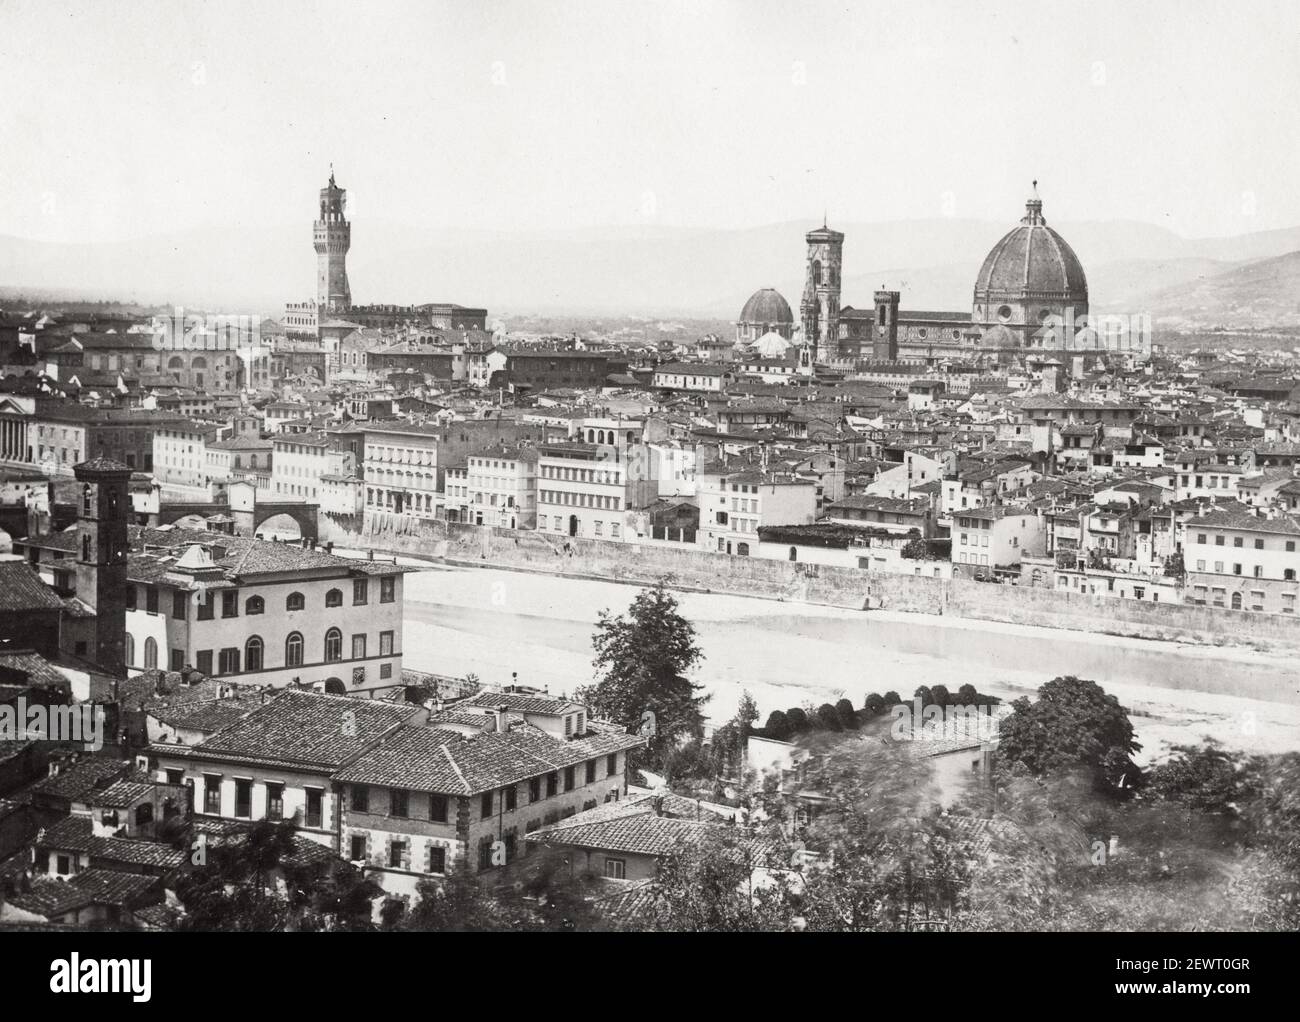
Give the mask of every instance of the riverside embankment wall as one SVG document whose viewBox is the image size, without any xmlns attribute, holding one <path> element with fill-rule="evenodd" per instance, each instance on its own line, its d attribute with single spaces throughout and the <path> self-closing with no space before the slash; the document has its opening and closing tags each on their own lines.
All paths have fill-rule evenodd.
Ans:
<svg viewBox="0 0 1300 1022">
<path fill-rule="evenodd" d="M 630 544 L 381 514 L 343 521 L 321 515 L 320 540 L 441 561 L 633 583 L 650 583 L 667 575 L 674 587 L 852 608 L 944 615 L 1041 627 L 1214 645 L 1242 645 L 1265 649 L 1300 649 L 1300 621 L 1293 617 L 1182 604 L 1141 602 L 1026 587 L 868 572 L 864 570 L 721 554 L 670 544 Z"/>
</svg>

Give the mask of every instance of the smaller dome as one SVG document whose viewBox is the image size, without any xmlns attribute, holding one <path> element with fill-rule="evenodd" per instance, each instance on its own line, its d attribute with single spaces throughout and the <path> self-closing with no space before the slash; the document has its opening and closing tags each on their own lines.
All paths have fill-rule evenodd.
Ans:
<svg viewBox="0 0 1300 1022">
<path fill-rule="evenodd" d="M 745 323 L 767 325 L 786 325 L 793 324 L 794 320 L 790 306 L 781 294 L 772 288 L 764 288 L 754 293 L 745 304 L 740 315 L 739 323 Z"/>
<path fill-rule="evenodd" d="M 769 331 L 759 338 L 755 343 L 755 351 L 761 358 L 784 358 L 791 346 L 791 342 L 775 332 Z"/>
</svg>

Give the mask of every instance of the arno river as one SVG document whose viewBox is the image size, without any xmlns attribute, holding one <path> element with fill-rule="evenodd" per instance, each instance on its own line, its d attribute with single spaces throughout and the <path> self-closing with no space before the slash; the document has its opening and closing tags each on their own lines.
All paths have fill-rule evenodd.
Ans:
<svg viewBox="0 0 1300 1022">
<path fill-rule="evenodd" d="M 705 658 L 693 677 L 713 695 L 707 711 L 716 723 L 731 716 L 743 688 L 754 694 L 764 718 L 771 710 L 847 696 L 859 707 L 866 692 L 896 690 L 906 698 L 920 685 L 944 684 L 954 691 L 968 681 L 989 694 L 1014 698 L 1059 675 L 1073 674 L 1100 682 L 1129 708 L 1147 751 L 1212 735 L 1227 744 L 1266 752 L 1300 748 L 1300 673 L 1291 657 L 969 621 L 849 610 L 723 595 L 680 593 L 681 611 L 696 627 Z M 490 569 L 439 567 L 406 576 L 404 662 L 407 667 L 451 675 L 476 674 L 485 682 L 508 682 L 515 671 L 520 682 L 562 693 L 593 680 L 591 638 L 599 610 L 624 611 L 638 590 L 631 586 Z"/>
</svg>

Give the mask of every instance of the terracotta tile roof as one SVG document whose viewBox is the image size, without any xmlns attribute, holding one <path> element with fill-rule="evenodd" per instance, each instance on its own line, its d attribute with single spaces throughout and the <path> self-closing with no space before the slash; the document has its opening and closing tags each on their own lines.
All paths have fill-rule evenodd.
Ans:
<svg viewBox="0 0 1300 1022">
<path fill-rule="evenodd" d="M 582 708 L 580 704 L 571 701 L 521 693 L 506 693 L 485 691 L 459 703 L 457 707 L 482 707 L 491 710 L 503 704 L 511 711 L 518 713 L 531 713 L 545 715 L 560 715 Z"/>
<path fill-rule="evenodd" d="M 41 655 L 33 651 L 18 650 L 0 652 L 0 667 L 20 671 L 26 674 L 30 683 L 48 687 L 71 690 L 70 680 Z"/>
<path fill-rule="evenodd" d="M 373 700 L 289 690 L 193 747 L 165 747 L 169 754 L 224 760 L 284 763 L 336 770 L 420 712 L 418 707 Z"/>
<path fill-rule="evenodd" d="M 0 561 L 0 612 L 25 612 L 35 610 L 63 610 L 63 603 L 57 594 L 44 583 L 36 572 L 24 561 Z"/>
<path fill-rule="evenodd" d="M 1246 531 L 1264 532 L 1291 536 L 1300 535 L 1300 527 L 1293 518 L 1285 517 L 1272 519 L 1255 516 L 1249 513 L 1222 509 L 1208 511 L 1205 515 L 1189 518 L 1186 524 L 1186 528 L 1222 528 Z"/>
<path fill-rule="evenodd" d="M 77 801 L 84 801 L 93 793 L 97 786 L 106 785 L 130 772 L 129 762 L 103 757 L 91 756 L 80 759 L 70 766 L 63 767 L 58 774 L 44 778 L 34 783 L 29 790 L 34 795 Z"/>
<path fill-rule="evenodd" d="M 67 880 L 41 879 L 34 881 L 30 891 L 16 891 L 8 900 L 19 908 L 47 916 L 60 914 L 90 905 L 99 904 L 123 907 L 148 896 L 150 891 L 158 884 L 158 878 L 113 870 L 92 869 L 79 873 Z"/>
<path fill-rule="evenodd" d="M 193 700 L 148 707 L 147 712 L 160 722 L 173 727 L 209 732 L 215 732 L 233 723 L 262 705 L 259 697 L 237 697 L 225 699 Z"/>
<path fill-rule="evenodd" d="M 35 845 L 38 849 L 75 851 L 89 853 L 93 868 L 103 863 L 156 867 L 171 869 L 179 867 L 185 860 L 185 854 L 159 842 L 116 837 L 97 837 L 93 835 L 93 824 L 88 816 L 69 816 L 59 821 L 38 835 Z"/>
<path fill-rule="evenodd" d="M 422 727 L 406 727 L 335 775 L 335 780 L 440 793 L 466 795 L 476 794 L 642 745 L 643 737 L 615 732 L 590 734 L 582 739 L 560 740 L 530 725 L 518 725 L 505 732 L 492 732 L 469 736 L 445 729 Z"/>
</svg>

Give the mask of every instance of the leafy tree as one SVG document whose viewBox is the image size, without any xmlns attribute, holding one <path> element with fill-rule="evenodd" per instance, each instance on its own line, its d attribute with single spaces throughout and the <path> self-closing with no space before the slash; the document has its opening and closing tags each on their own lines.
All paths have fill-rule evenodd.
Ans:
<svg viewBox="0 0 1300 1022">
<path fill-rule="evenodd" d="M 1126 711 L 1114 696 L 1107 695 L 1097 683 L 1072 676 L 1058 677 L 1040 687 L 1035 702 L 1023 697 L 1012 703 L 1013 712 L 1002 719 L 999 729 L 999 757 L 1008 768 L 1018 763 L 1034 775 L 1062 772 L 1080 764 L 1092 772 L 1097 785 L 1115 792 L 1122 783 L 1129 789 L 1139 780 L 1140 772 L 1130 756 L 1141 749 Z"/>
<path fill-rule="evenodd" d="M 422 881 L 417 888 L 419 899 L 415 905 L 404 912 L 396 922 L 396 928 L 407 931 L 476 932 L 516 931 L 530 928 L 531 918 L 529 911 L 514 898 L 498 898 L 474 876 L 462 870 L 451 872 L 443 881 Z"/>
<path fill-rule="evenodd" d="M 825 863 L 809 867 L 797 904 L 808 929 L 822 931 L 912 930 L 936 920 L 945 920 L 960 904 L 968 870 L 944 822 L 926 799 L 931 766 L 899 744 L 862 743 L 828 735 L 815 743 L 818 765 L 808 784 L 828 800 L 804 835 L 808 847 L 822 853 Z"/>
<path fill-rule="evenodd" d="M 1257 794 L 1246 814 L 1256 833 L 1262 835 L 1266 845 L 1290 872 L 1293 879 L 1300 875 L 1300 753 L 1288 753 L 1260 763 L 1258 767 Z M 1300 905 L 1300 896 L 1294 899 Z"/>
<path fill-rule="evenodd" d="M 786 741 L 793 733 L 793 729 L 785 712 L 777 710 L 770 714 L 764 728 L 765 736 L 778 741 Z"/>
<path fill-rule="evenodd" d="M 638 594 L 627 613 L 615 617 L 602 610 L 593 639 L 595 668 L 602 674 L 598 683 L 584 694 L 595 712 L 634 731 L 642 731 L 647 720 L 653 720 L 652 751 L 658 754 L 682 737 L 701 734 L 703 721 L 702 708 L 709 696 L 701 694 L 703 686 L 691 682 L 685 675 L 701 658 L 693 625 L 679 614 L 677 600 L 662 581 Z"/>
<path fill-rule="evenodd" d="M 879 694 L 871 693 L 866 696 L 864 703 L 864 711 L 871 716 L 878 716 L 884 712 L 886 707 L 885 701 Z"/>
<path fill-rule="evenodd" d="M 806 732 L 810 730 L 812 726 L 810 722 L 806 711 L 799 707 L 793 707 L 786 711 L 786 717 L 791 731 L 791 735 L 798 735 Z"/>
<path fill-rule="evenodd" d="M 829 703 L 824 703 L 817 709 L 816 720 L 817 726 L 826 730 L 837 731 L 843 729 L 841 718 L 835 706 Z"/>
<path fill-rule="evenodd" d="M 945 685 L 937 685 L 930 689 L 930 695 L 934 705 L 941 707 L 946 707 L 952 702 L 949 691 Z"/>
<path fill-rule="evenodd" d="M 847 730 L 856 729 L 858 725 L 857 717 L 850 700 L 846 698 L 840 698 L 835 705 L 836 711 L 841 727 Z"/>
<path fill-rule="evenodd" d="M 1237 815 L 1242 805 L 1258 795 L 1259 779 L 1243 755 L 1225 750 L 1215 741 L 1207 738 L 1201 747 L 1176 746 L 1170 759 L 1151 770 L 1147 778 L 1147 790 L 1156 797 L 1178 801 L 1199 812 Z"/>
<path fill-rule="evenodd" d="M 891 706 L 900 704 L 902 700 L 898 693 L 896 691 L 890 690 L 884 694 L 883 699 L 886 706 Z"/>
<path fill-rule="evenodd" d="M 759 713 L 756 701 L 748 690 L 743 690 L 736 713 L 731 721 L 736 724 L 742 735 L 747 734 L 753 723 L 759 719 Z"/>
<path fill-rule="evenodd" d="M 740 932 L 783 930 L 791 925 L 786 886 L 778 873 L 772 886 L 755 883 L 756 871 L 774 864 L 769 847 L 743 830 L 718 827 L 705 832 L 697 840 L 681 843 L 662 862 L 648 892 L 650 906 L 644 919 L 638 920 L 638 925 L 647 929 L 677 932 L 725 931 Z M 784 866 L 788 860 L 779 857 L 775 864 Z"/>
<path fill-rule="evenodd" d="M 259 821 L 249 825 L 237 837 L 208 845 L 206 864 L 190 871 L 177 885 L 177 894 L 187 910 L 183 930 L 249 931 L 370 929 L 371 902 L 382 893 L 377 885 L 365 880 L 355 868 L 341 861 L 324 860 L 296 866 L 292 861 L 295 829 L 290 822 Z"/>
</svg>

